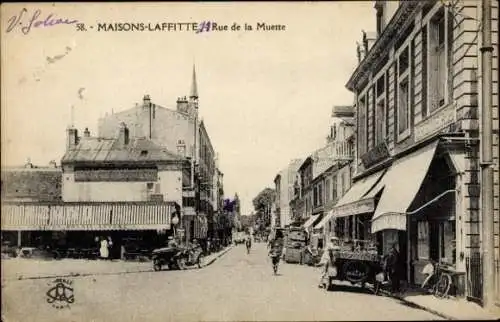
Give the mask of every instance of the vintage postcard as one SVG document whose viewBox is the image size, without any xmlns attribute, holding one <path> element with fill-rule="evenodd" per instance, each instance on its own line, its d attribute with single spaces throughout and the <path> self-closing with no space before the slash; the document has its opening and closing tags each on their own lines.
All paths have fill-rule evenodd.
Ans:
<svg viewBox="0 0 500 322">
<path fill-rule="evenodd" d="M 2 3 L 1 8 L 1 321 L 260 321 L 493 319 L 500 317 L 498 126 L 498 0 L 369 1 L 319 2 L 202 2 Z"/>
</svg>

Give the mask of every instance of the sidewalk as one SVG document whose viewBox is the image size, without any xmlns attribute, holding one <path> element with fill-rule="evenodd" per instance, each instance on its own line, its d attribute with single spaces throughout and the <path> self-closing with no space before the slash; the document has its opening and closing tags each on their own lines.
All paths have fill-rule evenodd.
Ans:
<svg viewBox="0 0 500 322">
<path fill-rule="evenodd" d="M 456 320 L 498 320 L 500 317 L 500 308 L 496 308 L 495 312 L 490 312 L 473 302 L 468 301 L 464 298 L 456 298 L 452 297 L 448 298 L 438 298 L 432 295 L 414 291 L 407 292 L 402 295 L 393 295 L 386 291 L 381 291 L 386 295 L 400 300 L 405 303 L 419 308 L 440 316 L 447 319 Z"/>
<path fill-rule="evenodd" d="M 97 275 L 107 275 L 146 272 L 153 272 L 153 266 L 151 261 L 142 262 L 115 260 L 111 261 L 95 260 L 61 259 L 63 260 L 44 260 L 30 259 L 15 258 L 11 259 L 2 259 L 1 272 L 2 281 L 49 278 L 60 277 Z M 219 252 L 211 254 L 205 257 L 205 262 L 204 267 L 210 265 L 230 250 L 233 246 L 232 245 Z M 197 270 L 197 267 L 192 268 Z"/>
</svg>

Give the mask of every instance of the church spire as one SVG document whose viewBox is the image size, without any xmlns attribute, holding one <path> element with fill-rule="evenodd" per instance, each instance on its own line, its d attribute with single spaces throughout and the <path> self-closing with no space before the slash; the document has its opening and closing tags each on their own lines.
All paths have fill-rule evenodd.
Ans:
<svg viewBox="0 0 500 322">
<path fill-rule="evenodd" d="M 191 85 L 190 98 L 194 98 L 197 99 L 198 97 L 198 93 L 197 86 L 196 75 L 195 66 L 193 63 L 192 85 L 191 83 Z"/>
</svg>

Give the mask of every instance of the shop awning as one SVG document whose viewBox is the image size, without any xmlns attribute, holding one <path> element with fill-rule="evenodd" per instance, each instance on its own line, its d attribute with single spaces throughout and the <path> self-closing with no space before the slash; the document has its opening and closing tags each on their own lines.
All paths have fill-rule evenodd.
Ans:
<svg viewBox="0 0 500 322">
<path fill-rule="evenodd" d="M 170 229 L 171 214 L 175 211 L 174 205 L 169 203 L 155 203 L 151 204 L 137 203 L 94 203 L 64 203 L 52 204 L 20 203 L 2 204 L 1 229 L 7 231 L 33 231 L 44 230 L 48 231 L 93 230 L 147 230 Z"/>
<path fill-rule="evenodd" d="M 406 230 L 406 213 L 420 188 L 429 168 L 437 147 L 438 141 L 436 141 L 394 162 L 380 183 L 384 186 L 384 190 L 378 204 L 372 219 L 371 233 L 387 229 Z"/>
<path fill-rule="evenodd" d="M 306 231 L 307 230 L 313 225 L 315 221 L 319 220 L 320 215 L 318 214 L 314 214 L 316 215 L 311 215 L 306 221 L 303 225 L 303 227 Z"/>
<path fill-rule="evenodd" d="M 314 229 L 318 229 L 323 228 L 328 221 L 333 217 L 334 211 L 332 210 L 330 210 L 324 217 L 314 228 Z"/>
<path fill-rule="evenodd" d="M 380 191 L 381 186 L 376 192 L 374 188 L 383 176 L 387 169 L 385 169 L 366 177 L 354 183 L 344 196 L 338 202 L 332 212 L 331 216 L 340 217 L 373 212 L 375 208 L 374 199 L 375 194 Z"/>
</svg>

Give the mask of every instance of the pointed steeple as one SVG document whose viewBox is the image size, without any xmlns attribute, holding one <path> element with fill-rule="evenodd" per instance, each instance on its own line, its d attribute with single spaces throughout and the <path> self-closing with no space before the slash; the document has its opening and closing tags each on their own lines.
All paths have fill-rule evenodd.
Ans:
<svg viewBox="0 0 500 322">
<path fill-rule="evenodd" d="M 191 98 L 198 98 L 198 94 L 197 85 L 196 76 L 195 65 L 193 64 L 192 82 L 191 86 L 190 97 Z"/>
</svg>

